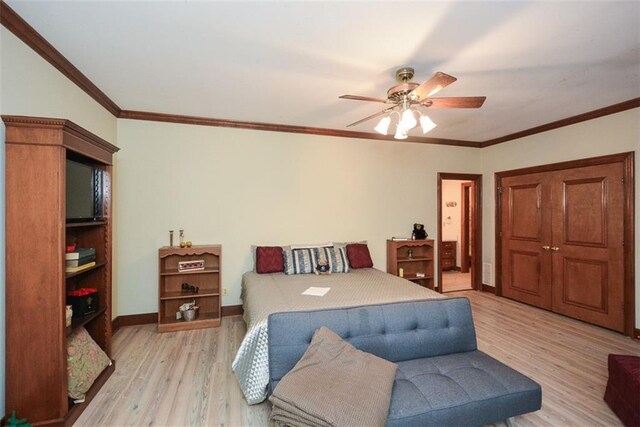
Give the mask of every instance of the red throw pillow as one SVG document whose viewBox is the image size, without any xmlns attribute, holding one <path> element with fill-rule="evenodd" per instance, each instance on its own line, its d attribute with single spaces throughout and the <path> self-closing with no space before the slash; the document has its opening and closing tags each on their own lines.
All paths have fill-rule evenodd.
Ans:
<svg viewBox="0 0 640 427">
<path fill-rule="evenodd" d="M 361 268 L 369 268 L 373 267 L 373 261 L 372 261 L 368 247 L 366 244 L 354 243 L 356 244 L 349 244 L 346 246 L 349 263 L 350 268 L 356 269 Z"/>
<path fill-rule="evenodd" d="M 284 272 L 284 268 L 283 251 L 282 247 L 277 246 L 275 247 L 256 247 L 256 272 L 260 274 L 278 272 Z"/>
</svg>

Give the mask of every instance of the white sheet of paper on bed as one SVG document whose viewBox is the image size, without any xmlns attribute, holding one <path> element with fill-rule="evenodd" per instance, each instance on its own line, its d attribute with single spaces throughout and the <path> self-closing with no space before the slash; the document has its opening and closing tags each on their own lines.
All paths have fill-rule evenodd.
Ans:
<svg viewBox="0 0 640 427">
<path fill-rule="evenodd" d="M 303 295 L 319 296 L 323 296 L 332 288 L 328 287 L 310 287 L 301 294 Z"/>
</svg>

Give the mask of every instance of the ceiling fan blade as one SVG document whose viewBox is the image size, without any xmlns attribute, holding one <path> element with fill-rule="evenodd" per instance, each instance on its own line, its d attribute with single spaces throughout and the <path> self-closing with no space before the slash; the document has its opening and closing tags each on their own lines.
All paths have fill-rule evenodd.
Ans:
<svg viewBox="0 0 640 427">
<path fill-rule="evenodd" d="M 370 97 L 363 96 L 349 95 L 341 95 L 343 96 L 339 96 L 339 98 L 344 99 L 374 102 L 386 103 L 387 101 L 386 99 L 382 99 Z"/>
<path fill-rule="evenodd" d="M 449 85 L 458 79 L 454 77 L 441 72 L 436 72 L 431 78 L 427 80 L 415 89 L 411 93 L 416 96 L 416 100 L 419 100 L 430 97 L 445 87 Z"/>
<path fill-rule="evenodd" d="M 393 110 L 397 106 L 393 106 L 393 107 L 388 108 L 379 112 L 352 123 L 348 125 L 347 126 L 347 127 L 351 127 L 359 124 L 369 120 L 383 115 Z"/>
<path fill-rule="evenodd" d="M 479 97 L 455 97 L 433 98 L 428 98 L 421 102 L 421 104 L 430 108 L 481 108 L 487 97 L 481 96 Z"/>
</svg>

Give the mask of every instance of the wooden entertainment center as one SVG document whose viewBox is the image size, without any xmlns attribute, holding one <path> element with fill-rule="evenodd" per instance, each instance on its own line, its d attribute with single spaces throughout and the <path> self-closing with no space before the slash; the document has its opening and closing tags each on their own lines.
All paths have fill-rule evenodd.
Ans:
<svg viewBox="0 0 640 427">
<path fill-rule="evenodd" d="M 75 404 L 68 398 L 67 377 L 67 336 L 83 325 L 96 343 L 111 357 L 112 212 L 111 207 L 112 156 L 118 148 L 68 120 L 17 116 L 2 116 L 6 129 L 6 409 L 9 414 L 15 410 L 18 418 L 26 418 L 30 424 L 71 425 L 115 369 L 114 363 L 103 371 L 87 394 L 85 403 Z M 66 168 L 68 158 L 101 171 L 102 180 L 101 217 L 97 220 L 66 223 Z M 65 309 L 66 291 L 88 286 L 98 290 L 99 307 L 97 312 L 73 319 L 72 325 L 66 328 Z M 73 241 L 80 247 L 96 248 L 96 265 L 74 274 L 65 272 L 65 245 Z"/>
</svg>

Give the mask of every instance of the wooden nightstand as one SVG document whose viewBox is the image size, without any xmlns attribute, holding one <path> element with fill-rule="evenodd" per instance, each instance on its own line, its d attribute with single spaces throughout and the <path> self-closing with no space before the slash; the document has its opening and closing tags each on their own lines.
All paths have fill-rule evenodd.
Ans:
<svg viewBox="0 0 640 427">
<path fill-rule="evenodd" d="M 456 257 L 457 241 L 442 241 L 442 248 L 441 261 L 442 263 L 441 268 L 443 271 L 456 269 Z"/>
</svg>

